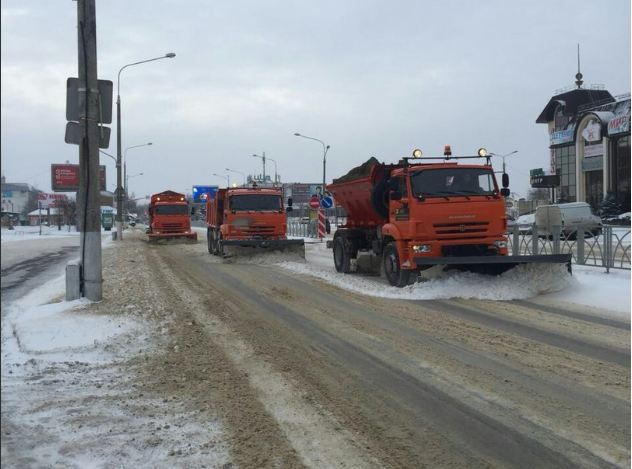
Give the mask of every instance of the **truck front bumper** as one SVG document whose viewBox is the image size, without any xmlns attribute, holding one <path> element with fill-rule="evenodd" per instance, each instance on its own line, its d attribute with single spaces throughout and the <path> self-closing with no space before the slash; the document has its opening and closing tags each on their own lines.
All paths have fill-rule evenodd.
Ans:
<svg viewBox="0 0 632 469">
<path fill-rule="evenodd" d="M 571 265 L 572 253 L 564 254 L 542 255 L 528 255 L 506 256 L 492 255 L 488 256 L 438 257 L 415 257 L 414 262 L 418 268 L 422 268 L 437 265 L 451 266 L 459 269 L 479 271 L 489 271 L 495 273 L 501 273 L 509 269 L 518 265 L 539 263 L 548 264 L 566 264 L 569 274 L 571 271 Z"/>
<path fill-rule="evenodd" d="M 243 240 L 235 239 L 230 240 L 222 239 L 221 243 L 225 246 L 253 247 L 256 248 L 282 248 L 292 246 L 304 246 L 304 239 L 241 239 Z"/>
</svg>

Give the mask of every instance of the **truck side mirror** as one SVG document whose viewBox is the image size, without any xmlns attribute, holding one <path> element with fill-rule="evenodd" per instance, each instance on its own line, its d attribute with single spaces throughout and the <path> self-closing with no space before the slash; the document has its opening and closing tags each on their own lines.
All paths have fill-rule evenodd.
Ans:
<svg viewBox="0 0 632 469">
<path fill-rule="evenodd" d="M 507 188 L 502 188 L 500 191 L 501 195 L 504 197 L 509 197 L 510 193 L 510 190 Z"/>
<path fill-rule="evenodd" d="M 287 201 L 287 205 L 288 209 L 292 207 L 293 201 L 292 197 L 288 197 Z"/>
<path fill-rule="evenodd" d="M 392 200 L 397 201 L 402 199 L 402 194 L 400 191 L 396 191 L 394 190 L 389 192 L 389 196 L 390 200 Z"/>
<path fill-rule="evenodd" d="M 191 207 L 191 215 L 195 215 L 195 207 Z"/>
<path fill-rule="evenodd" d="M 509 186 L 509 176 L 507 173 L 503 173 L 502 176 L 502 184 L 503 188 L 508 188 Z"/>
</svg>

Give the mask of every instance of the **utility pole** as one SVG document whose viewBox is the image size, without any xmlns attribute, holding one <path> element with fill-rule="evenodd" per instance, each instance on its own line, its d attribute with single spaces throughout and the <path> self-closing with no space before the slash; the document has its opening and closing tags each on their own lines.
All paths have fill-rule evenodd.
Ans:
<svg viewBox="0 0 632 469">
<path fill-rule="evenodd" d="M 102 265 L 100 211 L 99 143 L 98 114 L 99 98 L 97 72 L 96 22 L 95 0 L 77 0 L 78 24 L 79 120 L 82 130 L 82 138 L 79 146 L 80 176 L 80 183 L 78 195 L 79 208 L 81 264 L 80 283 L 83 296 L 92 301 L 100 301 L 102 297 Z"/>
</svg>

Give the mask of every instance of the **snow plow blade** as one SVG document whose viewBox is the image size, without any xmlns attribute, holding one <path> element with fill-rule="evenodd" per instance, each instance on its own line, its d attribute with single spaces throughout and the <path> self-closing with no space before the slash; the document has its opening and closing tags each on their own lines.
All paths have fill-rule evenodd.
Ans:
<svg viewBox="0 0 632 469">
<path fill-rule="evenodd" d="M 304 239 L 267 240 L 263 239 L 250 239 L 248 240 L 222 240 L 222 246 L 224 253 L 224 257 L 248 256 L 271 252 L 281 252 L 296 255 L 302 259 L 306 258 L 305 257 Z"/>
<path fill-rule="evenodd" d="M 497 256 L 476 256 L 454 257 L 437 257 L 419 258 L 415 259 L 416 265 L 421 268 L 426 266 L 443 265 L 447 267 L 462 270 L 493 275 L 498 275 L 503 273 L 518 265 L 525 264 L 566 264 L 568 272 L 572 274 L 571 262 L 572 256 L 571 252 L 566 254 L 539 255 Z"/>
<path fill-rule="evenodd" d="M 146 233 L 148 237 L 149 242 L 172 241 L 181 241 L 193 243 L 197 242 L 197 232 L 192 232 L 190 233 L 180 233 L 160 234 Z"/>
</svg>

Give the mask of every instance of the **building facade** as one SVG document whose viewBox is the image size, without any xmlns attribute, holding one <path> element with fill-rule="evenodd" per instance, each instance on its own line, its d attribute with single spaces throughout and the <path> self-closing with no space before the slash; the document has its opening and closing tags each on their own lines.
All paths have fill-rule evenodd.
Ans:
<svg viewBox="0 0 632 469">
<path fill-rule="evenodd" d="M 547 124 L 550 137 L 550 173 L 560 176 L 560 184 L 556 189 L 556 202 L 567 202 L 584 201 L 589 203 L 593 209 L 597 210 L 607 194 L 612 193 L 625 212 L 630 210 L 630 94 L 614 97 L 606 90 L 581 88 L 581 81 L 576 89 L 553 96 L 535 122 Z"/>
</svg>

